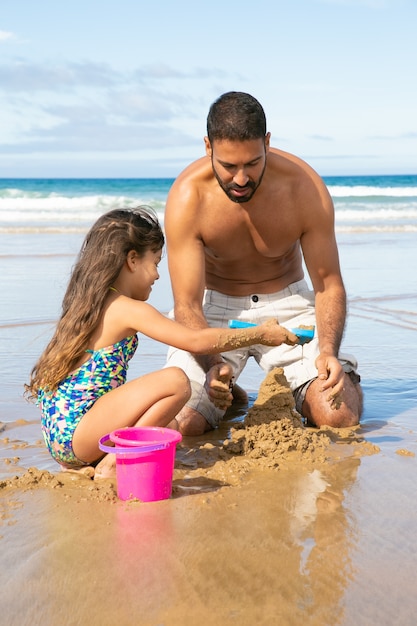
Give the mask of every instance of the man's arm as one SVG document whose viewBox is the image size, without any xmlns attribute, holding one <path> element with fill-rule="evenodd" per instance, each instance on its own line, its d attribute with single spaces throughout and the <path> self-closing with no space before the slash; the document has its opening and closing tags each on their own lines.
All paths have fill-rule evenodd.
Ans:
<svg viewBox="0 0 417 626">
<path fill-rule="evenodd" d="M 196 329 L 206 328 L 208 325 L 202 310 L 202 303 L 205 286 L 205 267 L 204 244 L 201 237 L 199 223 L 199 201 L 198 192 L 189 181 L 180 179 L 174 183 L 168 196 L 164 220 L 168 254 L 168 264 L 174 299 L 174 307 L 175 319 L 186 326 Z M 220 355 L 198 355 L 194 357 L 206 373 L 214 365 L 224 363 Z"/>
<path fill-rule="evenodd" d="M 205 286 L 205 265 L 204 244 L 201 236 L 199 224 L 199 216 L 201 209 L 197 190 L 192 184 L 180 177 L 174 184 L 168 196 L 165 215 L 165 229 L 168 253 L 168 263 L 174 299 L 174 307 L 175 319 L 186 326 L 196 329 L 206 328 L 208 325 L 202 309 L 202 303 Z M 231 367 L 224 362 L 220 354 L 214 355 L 194 355 L 195 359 L 206 374 L 206 390 L 212 402 L 219 408 L 225 410 L 232 403 L 233 397 L 230 389 L 233 373 Z"/>
<path fill-rule="evenodd" d="M 310 195 L 309 212 L 305 230 L 301 238 L 301 243 L 306 266 L 313 284 L 315 295 L 316 321 L 320 348 L 320 354 L 316 361 L 319 378 L 323 381 L 322 390 L 333 388 L 336 393 L 343 385 L 343 371 L 337 359 L 345 325 L 346 315 L 346 294 L 341 275 L 338 252 L 334 229 L 334 207 L 330 196 L 324 184 L 318 179 L 315 193 Z"/>
</svg>

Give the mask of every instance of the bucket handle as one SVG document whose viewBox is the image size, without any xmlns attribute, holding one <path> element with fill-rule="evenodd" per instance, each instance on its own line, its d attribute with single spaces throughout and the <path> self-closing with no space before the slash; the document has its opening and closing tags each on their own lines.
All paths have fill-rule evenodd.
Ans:
<svg viewBox="0 0 417 626">
<path fill-rule="evenodd" d="M 147 445 L 126 447 L 106 446 L 106 442 L 110 440 L 110 436 L 111 435 L 107 434 L 99 440 L 99 448 L 103 451 L 107 453 L 124 454 L 132 454 L 136 455 L 145 454 L 156 451 L 166 449 L 171 444 L 167 443 L 155 443 Z"/>
</svg>

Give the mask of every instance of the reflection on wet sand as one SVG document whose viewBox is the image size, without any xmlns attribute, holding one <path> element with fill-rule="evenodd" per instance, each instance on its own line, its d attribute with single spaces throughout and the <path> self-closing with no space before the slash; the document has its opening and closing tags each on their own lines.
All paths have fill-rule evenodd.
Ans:
<svg viewBox="0 0 417 626">
<path fill-rule="evenodd" d="M 99 623 L 134 624 L 140 615 L 140 625 L 171 624 L 191 625 L 246 624 L 306 624 L 314 626 L 347 624 L 348 592 L 357 583 L 356 546 L 363 533 L 351 495 L 356 489 L 357 472 L 365 456 L 378 455 L 379 447 L 363 438 L 361 429 L 305 429 L 288 404 L 286 417 L 276 420 L 275 408 L 291 401 L 283 387 L 280 400 L 275 386 L 276 402 L 259 394 L 260 401 L 249 412 L 231 413 L 220 429 L 201 438 L 186 438 L 178 445 L 171 500 L 149 503 L 118 501 L 114 480 L 92 481 L 87 476 L 14 466 L 19 475 L 0 481 L 0 517 L 3 553 L 0 583 L 5 592 L 0 605 L 10 624 L 24 624 L 30 614 L 41 623 L 50 623 L 57 614 L 71 613 L 73 624 L 93 619 Z M 1 453 L 7 457 L 17 450 L 25 460 L 24 429 L 32 426 L 17 424 L 9 428 Z M 274 372 L 268 383 L 280 386 L 280 373 Z"/>
<path fill-rule="evenodd" d="M 303 551 L 300 564 L 303 583 L 302 605 L 307 613 L 321 619 L 323 624 L 341 624 L 344 618 L 343 600 L 346 588 L 353 575 L 351 554 L 357 534 L 357 525 L 354 517 L 344 505 L 345 493 L 350 490 L 355 480 L 360 461 L 356 458 L 348 458 L 334 466 L 330 466 L 323 472 L 315 470 L 308 475 L 306 482 L 303 486 L 304 494 L 300 494 L 295 509 L 292 525 L 303 547 Z"/>
<path fill-rule="evenodd" d="M 1 503 L 13 499 L 25 505 L 21 508 L 16 505 L 11 517 L 3 520 L 3 539 L 9 553 L 6 604 L 12 623 L 22 612 L 22 606 L 16 602 L 22 582 L 35 570 L 41 574 L 31 578 L 24 595 L 38 606 L 37 616 L 48 620 L 58 611 L 73 610 L 74 624 L 92 614 L 103 623 L 132 624 L 139 614 L 143 624 L 194 624 L 203 620 L 205 624 L 304 623 L 321 625 L 342 623 L 344 591 L 352 575 L 350 554 L 357 530 L 354 516 L 344 508 L 344 494 L 352 488 L 360 461 L 356 458 L 349 458 L 321 469 L 290 468 L 279 472 L 269 469 L 248 471 L 239 484 L 209 492 L 195 492 L 192 496 L 145 504 L 88 498 L 86 491 L 93 481 L 75 477 L 67 488 L 41 490 L 9 494 L 3 489 Z M 17 535 L 20 541 L 16 560 L 12 553 L 17 545 Z M 51 576 L 57 593 L 51 593 Z M 35 598 L 44 598 L 43 605 Z"/>
</svg>

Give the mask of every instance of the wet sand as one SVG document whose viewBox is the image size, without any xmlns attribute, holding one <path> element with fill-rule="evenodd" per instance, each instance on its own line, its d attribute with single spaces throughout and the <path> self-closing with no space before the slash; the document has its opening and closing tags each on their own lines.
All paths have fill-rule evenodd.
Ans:
<svg viewBox="0 0 417 626">
<path fill-rule="evenodd" d="M 151 503 L 118 501 L 114 481 L 96 483 L 87 478 L 59 472 L 42 444 L 36 408 L 21 400 L 21 386 L 51 328 L 47 323 L 56 313 L 71 256 L 59 241 L 55 261 L 34 252 L 31 277 L 23 273 L 26 246 L 14 257 L 0 258 L 0 288 L 9 295 L 0 331 L 2 363 L 3 390 L 0 396 L 0 586 L 0 611 L 5 624 L 105 624 L 182 625 L 274 624 L 414 625 L 417 607 L 415 578 L 417 517 L 416 501 L 417 407 L 415 366 L 416 294 L 411 288 L 417 253 L 411 237 L 399 246 L 387 237 L 373 247 L 365 237 L 345 235 L 341 243 L 342 264 L 350 300 L 350 313 L 345 348 L 359 358 L 365 393 L 365 413 L 360 427 L 353 429 L 304 429 L 294 413 L 278 371 L 274 398 L 284 398 L 279 407 L 256 392 L 263 379 L 256 366 L 248 368 L 241 381 L 250 392 L 252 409 L 232 412 L 221 428 L 200 438 L 185 438 L 177 448 L 172 499 Z M 162 366 L 166 349 L 143 338 L 131 369 L 131 376 Z M 162 280 L 154 297 L 161 310 L 167 287 Z M 413 259 L 406 268 L 399 264 L 406 251 Z M 17 278 L 24 287 L 15 289 Z"/>
<path fill-rule="evenodd" d="M 51 624 L 61 614 L 60 623 L 141 624 L 318 624 L 412 624 L 415 616 L 415 543 L 412 537 L 416 522 L 409 496 L 415 489 L 415 458 L 364 440 L 362 428 L 339 432 L 311 432 L 307 439 L 324 438 L 324 443 L 312 447 L 307 461 L 291 450 L 280 463 L 271 468 L 268 457 L 226 454 L 218 433 L 207 440 L 182 442 L 178 447 L 172 499 L 154 503 L 124 502 L 117 499 L 116 486 L 111 480 L 96 482 L 80 476 L 35 469 L 26 471 L 17 479 L 7 479 L 0 490 L 2 615 L 8 615 L 8 624 L 38 623 Z"/>
</svg>

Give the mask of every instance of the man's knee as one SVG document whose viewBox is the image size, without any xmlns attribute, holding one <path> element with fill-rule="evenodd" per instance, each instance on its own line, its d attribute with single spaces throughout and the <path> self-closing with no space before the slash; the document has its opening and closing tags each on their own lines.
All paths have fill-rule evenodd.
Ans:
<svg viewBox="0 0 417 626">
<path fill-rule="evenodd" d="M 358 425 L 363 409 L 363 393 L 360 384 L 352 382 L 350 377 L 347 373 L 345 376 L 345 384 L 344 395 L 340 404 L 335 408 L 327 399 L 327 395 L 319 390 L 319 384 L 316 378 L 308 387 L 302 407 L 303 414 L 309 424 L 319 427 L 322 426 L 330 426 L 336 428 L 340 428 L 353 427 Z"/>
<path fill-rule="evenodd" d="M 357 426 L 359 423 L 359 416 L 356 412 L 352 411 L 347 407 L 342 407 L 338 408 L 332 409 L 328 411 L 314 415 L 310 415 L 307 419 L 308 424 L 319 427 L 322 426 L 329 426 L 335 428 L 348 428 Z"/>
<path fill-rule="evenodd" d="M 212 428 L 202 414 L 186 405 L 176 417 L 180 433 L 184 436 L 196 436 L 201 435 L 212 429 Z"/>
</svg>

